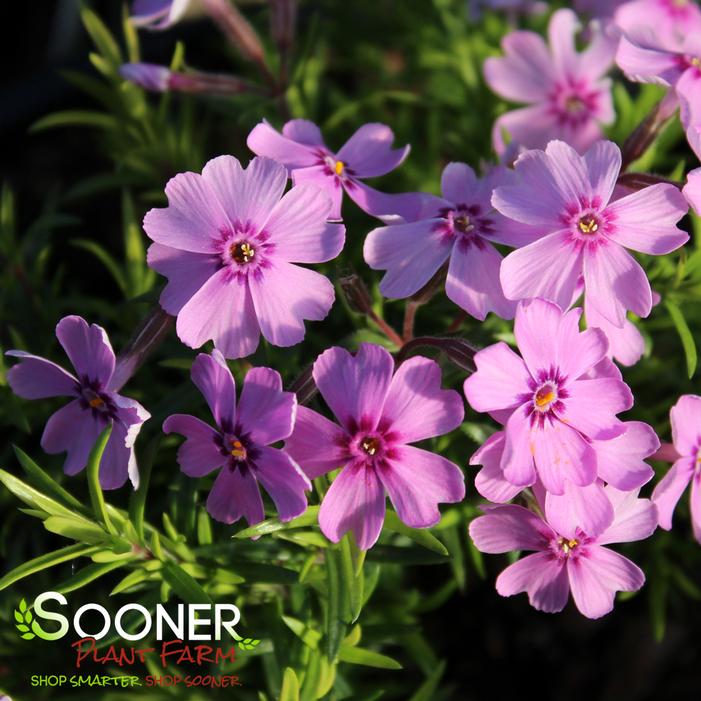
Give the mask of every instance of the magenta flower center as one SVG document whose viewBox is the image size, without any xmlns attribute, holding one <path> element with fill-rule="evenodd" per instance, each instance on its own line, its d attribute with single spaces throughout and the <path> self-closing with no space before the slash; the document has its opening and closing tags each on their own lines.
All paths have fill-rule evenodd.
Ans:
<svg viewBox="0 0 701 701">
<path fill-rule="evenodd" d="M 537 411 L 544 412 L 548 411 L 553 403 L 557 401 L 558 397 L 557 388 L 554 383 L 548 382 L 541 386 L 535 393 L 533 399 L 534 406 Z"/>
<path fill-rule="evenodd" d="M 468 214 L 462 214 L 454 219 L 454 226 L 456 230 L 464 234 L 474 231 L 475 227 L 470 218 Z"/>
<path fill-rule="evenodd" d="M 244 265 L 250 263 L 253 259 L 255 255 L 255 250 L 249 242 L 245 241 L 241 241 L 231 245 L 229 250 L 232 259 L 240 265 Z"/>
<path fill-rule="evenodd" d="M 227 437 L 227 448 L 230 455 L 237 461 L 245 461 L 247 456 L 247 451 L 245 447 L 239 439 L 235 437 Z"/>
<path fill-rule="evenodd" d="M 577 226 L 579 230 L 582 234 L 594 234 L 599 230 L 600 226 L 599 222 L 597 217 L 591 214 L 587 214 L 579 219 Z"/>
<path fill-rule="evenodd" d="M 570 539 L 560 536 L 557 541 L 557 545 L 560 551 L 564 557 L 571 557 L 574 553 L 575 549 L 579 546 L 579 540 L 572 538 Z"/>
<path fill-rule="evenodd" d="M 599 92 L 591 87 L 583 80 L 570 79 L 566 82 L 558 84 L 550 95 L 550 110 L 558 119 L 559 123 L 573 126 L 580 126 L 588 121 L 598 109 Z"/>
<path fill-rule="evenodd" d="M 494 235 L 494 222 L 490 217 L 485 215 L 483 208 L 479 205 L 457 204 L 454 209 L 444 208 L 439 211 L 439 216 L 444 220 L 434 226 L 434 230 L 440 231 L 445 239 L 450 241 L 457 237 L 459 244 L 463 246 L 474 245 L 481 248 L 484 244 L 480 237 Z"/>
<path fill-rule="evenodd" d="M 374 457 L 381 448 L 381 444 L 379 438 L 375 436 L 366 436 L 365 438 L 361 439 L 360 444 L 361 449 L 369 456 Z"/>
</svg>

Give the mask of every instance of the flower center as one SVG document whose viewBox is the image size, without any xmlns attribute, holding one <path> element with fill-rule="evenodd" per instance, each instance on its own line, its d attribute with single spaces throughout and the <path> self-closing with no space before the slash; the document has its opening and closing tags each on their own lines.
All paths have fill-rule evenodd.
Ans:
<svg viewBox="0 0 701 701">
<path fill-rule="evenodd" d="M 237 438 L 231 438 L 228 440 L 229 446 L 229 452 L 232 457 L 237 461 L 241 462 L 245 461 L 247 456 L 247 452 L 241 441 Z"/>
<path fill-rule="evenodd" d="M 336 175 L 341 176 L 343 173 L 345 168 L 345 164 L 344 162 L 339 160 L 335 162 L 334 170 L 336 174 Z"/>
<path fill-rule="evenodd" d="M 466 234 L 471 232 L 475 230 L 475 226 L 472 222 L 470 218 L 467 214 L 462 214 L 454 219 L 454 228 L 461 232 Z"/>
<path fill-rule="evenodd" d="M 378 438 L 369 436 L 362 439 L 360 443 L 360 447 L 367 455 L 371 456 L 375 456 L 378 451 L 380 447 L 380 442 Z"/>
<path fill-rule="evenodd" d="M 586 234 L 593 234 L 597 232 L 599 228 L 599 222 L 593 215 L 587 215 L 580 218 L 577 225 L 581 233 Z"/>
<path fill-rule="evenodd" d="M 557 542 L 560 549 L 565 556 L 569 557 L 571 554 L 579 544 L 578 540 L 559 537 Z"/>
<path fill-rule="evenodd" d="M 571 95 L 565 99 L 565 107 L 566 111 L 570 113 L 575 115 L 580 113 L 586 109 L 586 104 L 580 97 L 575 95 Z"/>
<path fill-rule="evenodd" d="M 697 69 L 701 69 L 701 58 L 699 57 L 694 56 L 689 59 L 689 62 L 691 66 L 697 68 Z"/>
<path fill-rule="evenodd" d="M 535 392 L 533 400 L 536 409 L 540 411 L 547 411 L 552 404 L 557 398 L 557 391 L 555 386 L 550 383 L 546 383 Z"/>
<path fill-rule="evenodd" d="M 109 408 L 104 398 L 97 392 L 89 388 L 84 388 L 82 391 L 82 396 L 84 400 L 90 408 L 102 412 L 108 412 Z"/>
<path fill-rule="evenodd" d="M 250 243 L 243 241 L 231 245 L 230 250 L 231 258 L 240 265 L 244 265 L 250 263 L 253 259 L 255 255 L 255 250 Z"/>
</svg>

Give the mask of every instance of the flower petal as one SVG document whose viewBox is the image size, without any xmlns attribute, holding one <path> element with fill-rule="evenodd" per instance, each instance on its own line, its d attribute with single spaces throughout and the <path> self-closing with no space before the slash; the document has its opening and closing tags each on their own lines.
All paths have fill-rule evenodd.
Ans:
<svg viewBox="0 0 701 701">
<path fill-rule="evenodd" d="M 363 252 L 365 260 L 372 269 L 387 271 L 380 284 L 380 289 L 383 295 L 390 298 L 402 298 L 410 296 L 427 284 L 448 258 L 452 249 L 452 244 L 439 228 L 442 220 L 436 219 L 429 219 L 408 223 L 376 228 L 369 233 L 365 241 Z"/>
<path fill-rule="evenodd" d="M 191 378 L 204 397 L 218 426 L 224 430 L 231 431 L 236 423 L 236 392 L 234 378 L 222 354 L 216 348 L 211 355 L 203 353 L 198 355 L 192 365 L 191 372 Z"/>
<path fill-rule="evenodd" d="M 245 377 L 238 406 L 238 423 L 242 428 L 243 433 L 247 433 L 258 445 L 267 445 L 289 437 L 294 426 L 297 407 L 297 399 L 295 393 L 282 391 L 282 380 L 278 372 L 269 368 L 259 367 L 250 369 Z"/>
<path fill-rule="evenodd" d="M 277 510 L 281 521 L 288 521 L 302 514 L 307 509 L 307 499 L 305 491 L 311 490 L 312 486 L 309 480 L 291 457 L 281 450 L 265 446 L 259 449 L 259 457 L 256 458 L 255 473 L 257 479 L 274 501 Z"/>
<path fill-rule="evenodd" d="M 637 497 L 637 490 L 623 492 L 613 489 L 610 485 L 606 487 L 607 494 L 614 500 L 614 520 L 611 526 L 597 538 L 597 543 L 601 545 L 612 543 L 618 543 L 631 542 L 645 539 L 652 535 L 658 525 L 658 514 L 655 504 L 648 499 L 642 499 Z"/>
<path fill-rule="evenodd" d="M 670 414 L 674 447 L 681 456 L 695 456 L 699 443 L 699 436 L 701 432 L 701 397 L 694 395 L 683 395 L 671 409 Z"/>
<path fill-rule="evenodd" d="M 556 534 L 549 525 L 538 516 L 524 507 L 516 505 L 500 505 L 487 507 L 486 514 L 471 521 L 469 528 L 469 534 L 478 550 L 485 553 L 495 554 L 521 550 L 528 551 L 548 550 L 549 542 Z"/>
<path fill-rule="evenodd" d="M 226 462 L 226 458 L 222 453 L 217 441 L 219 434 L 210 426 L 194 416 L 179 414 L 168 416 L 163 425 L 164 433 L 169 434 L 174 432 L 185 436 L 186 440 L 179 448 L 177 454 L 177 460 L 182 472 L 193 478 L 205 476 Z"/>
<path fill-rule="evenodd" d="M 559 367 L 560 355 L 560 339 L 563 314 L 560 308 L 555 304 L 544 299 L 533 299 L 519 303 L 516 312 L 514 326 L 514 334 L 521 354 L 531 376 L 536 378 L 541 370 Z"/>
<path fill-rule="evenodd" d="M 516 409 L 506 423 L 505 431 L 506 439 L 501 464 L 505 479 L 520 488 L 531 486 L 536 480 L 536 470 L 534 464 L 534 441 L 531 430 L 530 419 L 522 409 Z"/>
<path fill-rule="evenodd" d="M 386 397 L 382 414 L 383 424 L 387 423 L 388 429 L 397 435 L 397 442 L 410 443 L 445 434 L 455 429 L 462 423 L 464 416 L 464 408 L 463 401 L 457 391 L 441 389 L 441 371 L 439 365 L 434 361 L 424 357 L 416 356 L 405 361 L 394 374 Z"/>
<path fill-rule="evenodd" d="M 439 455 L 411 446 L 401 445 L 394 447 L 385 464 L 377 468 L 377 474 L 385 488 L 401 521 L 413 528 L 425 528 L 435 525 L 441 519 L 438 503 L 454 503 L 462 501 L 465 495 L 464 477 L 460 469 L 453 463 Z"/>
<path fill-rule="evenodd" d="M 385 491 L 374 469 L 368 469 L 363 462 L 355 462 L 346 466 L 334 480 L 322 501 L 319 512 L 319 525 L 325 536 L 333 542 L 338 542 L 348 530 L 352 531 L 358 546 L 361 550 L 367 550 L 375 544 L 381 531 L 384 520 L 386 505 Z"/>
<path fill-rule="evenodd" d="M 79 379 L 87 378 L 92 382 L 96 382 L 103 388 L 107 388 L 115 367 L 115 356 L 105 330 L 101 327 L 95 324 L 88 325 L 86 321 L 80 317 L 74 315 L 65 317 L 58 322 L 56 329 L 56 335 L 74 367 Z"/>
<path fill-rule="evenodd" d="M 78 388 L 78 382 L 73 376 L 58 365 L 41 357 L 17 350 L 6 351 L 7 356 L 19 358 L 20 362 L 7 371 L 7 380 L 13 392 L 20 397 L 29 400 L 60 396 L 74 396 Z"/>
<path fill-rule="evenodd" d="M 410 149 L 409 145 L 393 151 L 391 147 L 394 140 L 394 135 L 391 129 L 386 125 L 378 123 L 369 123 L 360 127 L 341 148 L 337 154 L 337 160 L 342 162 L 352 169 L 354 176 L 361 178 L 380 176 L 393 170 L 402 163 L 409 153 Z"/>
<path fill-rule="evenodd" d="M 350 432 L 356 432 L 360 426 L 364 430 L 371 431 L 376 428 L 381 417 L 394 371 L 394 361 L 389 352 L 377 345 L 366 343 L 362 343 L 354 357 L 345 349 L 338 347 L 330 348 L 320 355 L 314 363 L 313 372 L 314 380 L 323 398 L 340 423 Z"/>
<path fill-rule="evenodd" d="M 695 464 L 695 458 L 683 457 L 676 461 L 671 468 L 654 488 L 651 499 L 657 507 L 660 527 L 666 530 L 670 530 L 672 526 L 672 517 L 677 504 L 683 493 L 691 481 L 694 474 Z"/>
<path fill-rule="evenodd" d="M 232 469 L 226 465 L 219 472 L 207 499 L 206 506 L 208 512 L 213 518 L 223 523 L 232 524 L 243 516 L 250 527 L 264 519 L 265 514 L 258 484 L 251 470 L 247 467 Z"/>
<path fill-rule="evenodd" d="M 501 464 L 505 440 L 505 435 L 503 431 L 499 431 L 491 436 L 470 458 L 470 465 L 483 465 L 482 469 L 475 475 L 475 487 L 481 496 L 494 503 L 505 503 L 510 501 L 522 491 L 522 487 L 511 484 L 504 476 Z"/>
<path fill-rule="evenodd" d="M 99 480 L 102 490 L 110 490 L 120 488 L 125 484 L 130 473 L 130 463 L 135 463 L 134 448 L 126 445 L 127 433 L 127 427 L 118 422 L 114 422 L 112 430 L 101 459 L 99 470 Z"/>
<path fill-rule="evenodd" d="M 590 537 L 594 537 L 602 533 L 612 524 L 614 517 L 614 509 L 602 484 L 598 481 L 584 487 L 580 487 L 566 481 L 563 495 L 558 495 L 546 492 L 545 510 L 548 522 L 555 530 L 559 534 L 568 538 L 575 538 L 578 527 Z"/>
<path fill-rule="evenodd" d="M 320 321 L 327 316 L 335 299 L 334 287 L 326 277 L 314 271 L 281 260 L 273 259 L 260 276 L 249 276 L 249 283 L 255 309 L 263 336 L 274 345 L 286 347 L 295 345 L 303 340 L 305 333 L 304 320 Z"/>
<path fill-rule="evenodd" d="M 259 156 L 270 158 L 290 168 L 297 168 L 315 165 L 320 160 L 318 144 L 301 143 L 297 138 L 299 130 L 293 126 L 288 129 L 285 135 L 280 134 L 266 120 L 255 126 L 247 138 L 247 145 L 249 149 Z M 305 143 L 310 135 L 307 130 L 305 137 Z M 286 129 L 290 122 L 285 125 Z"/>
<path fill-rule="evenodd" d="M 590 148 L 584 156 L 588 179 L 591 189 L 591 193 L 594 197 L 598 197 L 604 205 L 610 201 L 620 173 L 622 161 L 621 149 L 612 141 L 599 141 Z"/>
<path fill-rule="evenodd" d="M 319 476 L 333 470 L 343 467 L 350 457 L 347 448 L 348 435 L 336 424 L 330 421 L 319 413 L 300 405 L 297 409 L 297 414 L 293 432 L 285 443 L 284 449 L 303 470 L 310 479 L 314 479 Z"/>
<path fill-rule="evenodd" d="M 365 212 L 387 223 L 399 223 L 413 221 L 423 218 L 422 213 L 425 203 L 431 200 L 433 196 L 423 193 L 412 192 L 404 193 L 383 193 L 358 180 L 346 179 L 343 185 L 350 198 Z"/>
<path fill-rule="evenodd" d="M 322 134 L 318 126 L 314 123 L 308 120 L 302 119 L 294 119 L 285 123 L 282 130 L 283 136 L 295 142 L 311 146 L 316 146 L 325 148 L 325 145 Z"/>
</svg>

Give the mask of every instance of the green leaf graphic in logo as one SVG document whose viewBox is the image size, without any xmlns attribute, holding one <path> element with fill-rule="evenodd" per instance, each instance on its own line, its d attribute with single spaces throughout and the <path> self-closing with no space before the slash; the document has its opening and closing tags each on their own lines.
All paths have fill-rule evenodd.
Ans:
<svg viewBox="0 0 701 701">
<path fill-rule="evenodd" d="M 258 646 L 261 641 L 257 639 L 248 638 L 244 638 L 238 641 L 238 645 L 240 649 L 245 650 L 251 650 Z"/>
<path fill-rule="evenodd" d="M 21 598 L 18 609 L 14 610 L 15 624 L 23 639 L 32 640 L 38 631 L 31 632 L 30 626 L 33 621 L 33 614 L 29 609 L 24 598 Z"/>
</svg>

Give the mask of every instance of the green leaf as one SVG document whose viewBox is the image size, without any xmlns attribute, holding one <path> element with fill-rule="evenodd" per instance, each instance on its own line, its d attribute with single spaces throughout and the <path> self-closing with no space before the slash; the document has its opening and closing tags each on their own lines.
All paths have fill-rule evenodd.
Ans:
<svg viewBox="0 0 701 701">
<path fill-rule="evenodd" d="M 235 538 L 250 538 L 257 537 L 282 530 L 287 530 L 307 527 L 317 523 L 319 506 L 310 506 L 301 516 L 284 523 L 277 519 L 268 519 L 250 527 L 244 529 L 233 536 Z"/>
<path fill-rule="evenodd" d="M 118 121 L 112 116 L 98 111 L 82 110 L 67 110 L 48 115 L 38 120 L 31 125 L 29 129 L 29 133 L 34 133 L 48 129 L 53 128 L 69 126 L 73 127 L 78 126 L 87 126 L 105 129 L 114 129 L 118 127 Z"/>
<path fill-rule="evenodd" d="M 283 615 L 282 618 L 283 622 L 290 628 L 295 635 L 301 639 L 303 643 L 313 650 L 317 649 L 322 636 L 320 632 L 312 628 L 306 623 L 298 619 L 288 616 Z"/>
<path fill-rule="evenodd" d="M 14 612 L 14 616 L 15 620 L 19 623 L 23 623 L 24 619 L 23 615 L 18 611 L 16 609 Z"/>
<path fill-rule="evenodd" d="M 145 504 L 149 486 L 152 469 L 161 439 L 160 433 L 148 443 L 139 464 L 139 481 L 138 488 L 133 492 L 129 502 L 129 515 L 140 543 L 145 543 L 144 532 Z"/>
<path fill-rule="evenodd" d="M 389 657 L 373 651 L 363 648 L 346 646 L 342 645 L 339 651 L 339 660 L 349 663 L 390 670 L 397 670 L 402 669 L 401 664 L 395 660 Z"/>
<path fill-rule="evenodd" d="M 86 471 L 88 484 L 93 510 L 98 521 L 104 524 L 108 532 L 116 536 L 117 532 L 107 512 L 99 476 L 101 459 L 112 431 L 112 425 L 110 422 L 101 433 L 90 452 Z"/>
<path fill-rule="evenodd" d="M 299 701 L 299 681 L 293 669 L 289 667 L 287 667 L 284 672 L 279 701 Z"/>
<path fill-rule="evenodd" d="M 49 531 L 80 542 L 94 544 L 103 544 L 109 540 L 108 534 L 98 525 L 83 519 L 76 519 L 71 517 L 51 516 L 44 521 L 44 527 Z"/>
<path fill-rule="evenodd" d="M 110 596 L 121 593 L 146 581 L 157 579 L 158 575 L 154 573 L 142 570 L 135 570 L 127 575 L 114 587 L 110 593 Z"/>
<path fill-rule="evenodd" d="M 23 623 L 18 623 L 17 625 L 16 623 L 16 627 L 20 632 L 24 632 L 29 631 L 29 626 Z"/>
<path fill-rule="evenodd" d="M 24 639 L 30 640 L 34 638 L 35 636 L 35 634 L 30 632 L 28 633 L 26 633 L 21 636 Z"/>
<path fill-rule="evenodd" d="M 449 555 L 448 549 L 427 529 L 416 529 L 408 527 L 400 520 L 398 515 L 392 510 L 388 510 L 385 517 L 384 526 L 389 530 L 408 537 L 415 542 L 425 548 L 441 555 L 448 557 Z"/>
<path fill-rule="evenodd" d="M 170 561 L 164 561 L 162 569 L 163 578 L 172 588 L 179 597 L 186 603 L 195 603 L 212 604 L 212 600 L 197 581 L 174 562 Z"/>
<path fill-rule="evenodd" d="M 27 608 L 26 599 L 22 598 L 19 604 L 19 611 L 22 613 L 26 612 Z"/>
<path fill-rule="evenodd" d="M 27 475 L 38 487 L 46 492 L 51 494 L 65 504 L 66 506 L 79 512 L 84 512 L 85 510 L 81 502 L 72 495 L 50 476 L 28 455 L 19 447 L 13 445 L 13 449 L 20 464 Z"/>
<path fill-rule="evenodd" d="M 434 669 L 424 682 L 411 697 L 408 701 L 433 701 L 437 687 L 445 671 L 446 665 L 446 661 L 441 661 L 439 665 Z"/>
<path fill-rule="evenodd" d="M 68 579 L 52 587 L 52 589 L 65 594 L 79 589 L 108 573 L 123 566 L 123 562 L 118 561 L 109 563 L 95 563 L 85 566 Z"/>
<path fill-rule="evenodd" d="M 83 6 L 80 13 L 82 21 L 93 42 L 103 57 L 109 61 L 114 66 L 115 70 L 124 62 L 118 45 L 98 15 L 87 6 Z"/>
<path fill-rule="evenodd" d="M 342 622 L 342 604 L 345 594 L 340 571 L 340 552 L 334 548 L 330 548 L 325 551 L 327 595 L 325 611 L 326 655 L 333 662 L 337 657 L 342 640 L 345 634 L 345 627 Z"/>
<path fill-rule="evenodd" d="M 23 578 L 45 569 L 82 556 L 88 556 L 97 551 L 98 548 L 81 544 L 74 544 L 45 554 L 26 562 L 7 573 L 0 580 L 0 590 L 2 590 Z"/>
<path fill-rule="evenodd" d="M 688 377 L 690 378 L 694 375 L 697 365 L 697 351 L 695 341 L 681 310 L 672 300 L 666 300 L 665 305 L 668 310 L 675 327 L 680 337 L 686 358 Z"/>
</svg>

